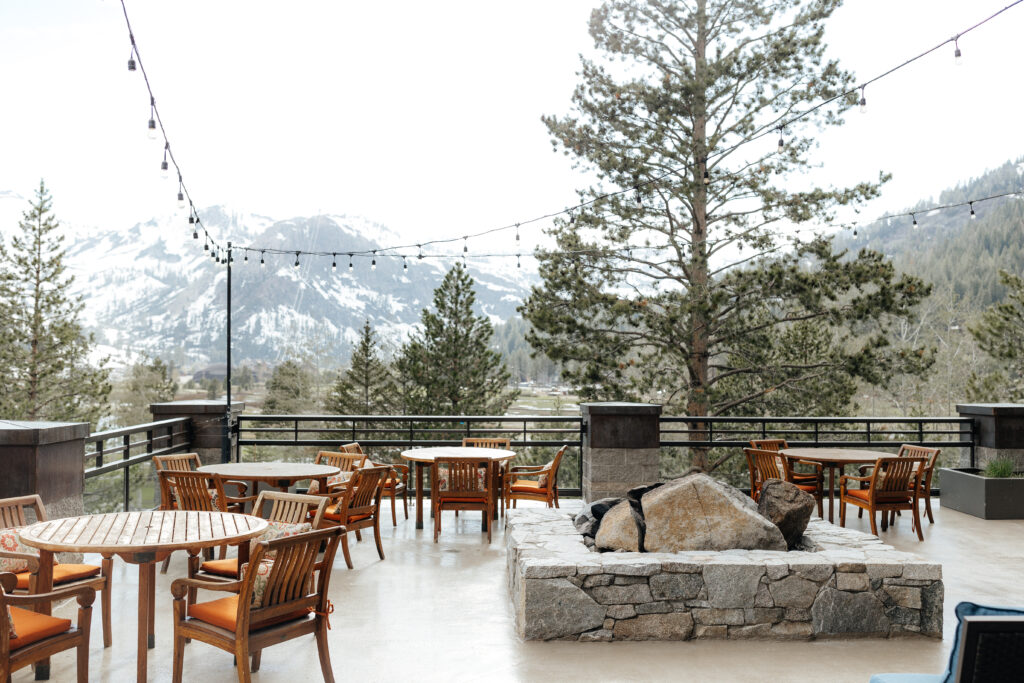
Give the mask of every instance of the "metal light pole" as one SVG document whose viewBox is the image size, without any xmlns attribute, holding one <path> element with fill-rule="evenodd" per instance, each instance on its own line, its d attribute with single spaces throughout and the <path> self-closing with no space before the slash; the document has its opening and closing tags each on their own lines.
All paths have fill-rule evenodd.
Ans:
<svg viewBox="0 0 1024 683">
<path fill-rule="evenodd" d="M 227 244 L 226 293 L 226 376 L 225 380 L 226 392 L 226 410 L 224 424 L 224 431 L 222 439 L 222 451 L 221 458 L 222 462 L 230 462 L 231 458 L 231 393 L 232 359 L 231 355 L 232 341 L 232 325 L 231 321 L 232 301 L 232 244 L 229 240 Z"/>
</svg>

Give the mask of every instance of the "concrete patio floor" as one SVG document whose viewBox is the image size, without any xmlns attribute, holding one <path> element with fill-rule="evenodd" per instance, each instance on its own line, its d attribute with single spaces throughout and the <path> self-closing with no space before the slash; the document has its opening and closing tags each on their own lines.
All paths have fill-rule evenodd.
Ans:
<svg viewBox="0 0 1024 683">
<path fill-rule="evenodd" d="M 371 538 L 351 544 L 355 570 L 347 570 L 339 550 L 329 590 L 335 607 L 330 635 L 332 661 L 338 681 L 424 680 L 429 681 L 641 681 L 664 680 L 725 681 L 867 681 L 872 673 L 887 671 L 941 672 L 944 668 L 955 625 L 952 609 L 961 599 L 1003 605 L 1024 605 L 1024 521 L 985 521 L 935 505 L 936 524 L 925 523 L 925 542 L 918 542 L 906 515 L 881 536 L 884 542 L 942 564 L 945 584 L 945 635 L 942 641 L 919 638 L 894 640 L 862 639 L 803 642 L 744 641 L 599 643 L 522 642 L 515 635 L 506 584 L 504 538 L 499 528 L 489 546 L 476 513 L 445 514 L 441 542 L 433 544 L 430 529 L 416 531 L 412 519 L 392 527 L 388 513 L 382 535 L 386 560 L 380 562 Z M 93 621 L 89 680 L 117 682 L 135 680 L 137 570 L 115 559 L 113 604 L 114 645 L 103 650 L 98 609 Z M 321 677 L 314 639 L 310 635 L 265 650 L 255 681 L 275 682 L 320 681 Z M 150 681 L 170 681 L 172 641 L 170 581 L 185 574 L 185 555 L 173 557 L 168 574 L 157 576 L 156 646 L 149 654 Z M 196 641 L 186 647 L 184 681 L 237 681 L 231 655 Z M 74 681 L 74 658 L 66 652 L 52 659 L 52 681 Z M 14 683 L 34 680 L 30 669 L 15 673 Z M 869 532 L 868 523 L 853 516 L 850 527 Z M 56 613 L 72 617 L 74 607 L 65 604 Z"/>
</svg>

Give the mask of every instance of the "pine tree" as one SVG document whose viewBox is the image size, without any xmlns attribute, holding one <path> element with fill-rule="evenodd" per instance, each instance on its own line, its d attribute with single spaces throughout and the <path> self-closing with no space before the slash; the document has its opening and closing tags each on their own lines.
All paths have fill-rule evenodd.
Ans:
<svg viewBox="0 0 1024 683">
<path fill-rule="evenodd" d="M 969 330 L 982 350 L 1001 363 L 1003 367 L 985 376 L 971 375 L 968 384 L 968 395 L 971 400 L 983 399 L 994 400 L 1000 393 L 1003 401 L 1024 401 L 1024 278 L 1000 270 L 998 279 L 1008 292 L 1004 300 L 987 308 L 976 325 L 969 326 Z"/>
<path fill-rule="evenodd" d="M 9 246 L 0 241 L 0 368 L 0 416 L 10 419 L 66 421 L 89 421 L 94 427 L 106 413 L 111 388 L 108 369 L 91 365 L 89 358 L 95 344 L 93 336 L 85 333 L 79 320 L 83 307 L 82 297 L 70 294 L 73 276 L 66 275 L 59 221 L 52 215 L 52 199 L 42 180 L 28 209 L 24 213 Z"/>
<path fill-rule="evenodd" d="M 543 117 L 555 146 L 597 176 L 597 184 L 579 193 L 587 208 L 549 230 L 558 248 L 538 251 L 541 279 L 521 309 L 533 327 L 529 342 L 563 367 L 563 378 L 581 387 L 583 398 L 656 400 L 695 419 L 691 426 L 695 438 L 703 438 L 701 416 L 736 414 L 768 406 L 767 397 L 829 384 L 848 394 L 853 378 L 882 383 L 907 356 L 890 347 L 888 328 L 898 316 L 906 316 L 929 290 L 918 278 L 898 276 L 883 256 L 875 252 L 835 253 L 829 240 L 816 237 L 787 249 L 781 231 L 788 225 L 830 220 L 836 208 L 877 196 L 879 184 L 867 182 L 841 189 L 811 187 L 795 192 L 785 179 L 810 167 L 814 140 L 803 132 L 838 123 L 856 98 L 839 96 L 853 87 L 853 77 L 824 56 L 823 24 L 840 4 L 840 0 L 696 0 L 692 1 L 608 0 L 591 15 L 590 32 L 605 58 L 584 61 L 571 115 Z M 801 320 L 817 327 L 817 339 L 800 358 L 785 357 L 786 331 Z M 743 139 L 779 127 L 796 113 L 835 96 L 840 99 L 787 126 L 781 138 L 743 145 Z M 694 465 L 708 467 L 707 453 L 694 448 Z"/>
<path fill-rule="evenodd" d="M 394 410 L 394 401 L 397 391 L 391 371 L 380 355 L 380 341 L 367 319 L 358 343 L 353 351 L 348 369 L 340 372 L 325 402 L 324 408 L 329 413 L 340 415 L 388 415 Z"/>
<path fill-rule="evenodd" d="M 115 387 L 112 397 L 119 426 L 127 426 L 149 422 L 152 418 L 148 408 L 152 403 L 173 401 L 179 386 L 171 376 L 170 368 L 161 359 L 157 358 L 147 363 L 136 363 L 132 365 L 127 377 Z"/>
<path fill-rule="evenodd" d="M 288 360 L 276 366 L 266 384 L 266 397 L 263 407 L 264 414 L 281 415 L 301 414 L 308 413 L 315 405 L 312 396 L 312 379 L 309 372 L 293 360 Z"/>
<path fill-rule="evenodd" d="M 474 311 L 475 296 L 472 278 L 461 264 L 457 263 L 446 275 L 433 294 L 433 312 L 425 308 L 421 317 L 422 329 L 414 333 L 400 354 L 399 369 L 419 391 L 407 393 L 407 412 L 422 414 L 478 415 L 503 414 L 518 394 L 508 389 L 509 374 L 498 352 L 491 348 L 492 325 L 486 316 L 477 316 Z"/>
</svg>

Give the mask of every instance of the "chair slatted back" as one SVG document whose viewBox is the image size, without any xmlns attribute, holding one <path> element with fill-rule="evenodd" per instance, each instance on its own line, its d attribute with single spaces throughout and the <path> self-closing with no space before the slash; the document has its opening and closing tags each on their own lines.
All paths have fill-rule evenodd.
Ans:
<svg viewBox="0 0 1024 683">
<path fill-rule="evenodd" d="M 758 486 L 769 479 L 779 479 L 786 480 L 785 464 L 781 463 L 776 451 L 749 448 L 744 450 L 753 479 Z"/>
<path fill-rule="evenodd" d="M 241 636 L 285 615 L 297 613 L 310 608 L 326 614 L 328 585 L 341 528 L 334 527 L 258 543 L 250 559 L 249 568 L 255 567 L 268 552 L 275 552 L 275 557 L 269 572 L 261 606 L 257 608 L 251 607 L 251 599 L 257 571 L 246 571 L 239 593 L 238 612 L 236 619 L 237 634 Z M 322 561 L 317 562 L 322 543 L 326 544 Z"/>
<path fill-rule="evenodd" d="M 315 511 L 312 525 L 314 529 L 318 527 L 325 507 L 328 501 L 327 497 L 287 493 L 267 490 L 260 493 L 254 505 L 252 514 L 263 518 L 269 521 L 287 524 L 297 524 L 305 522 L 310 511 Z M 266 514 L 262 512 L 267 503 L 270 507 Z"/>
<path fill-rule="evenodd" d="M 900 457 L 890 457 L 879 458 L 876 462 L 871 479 L 871 487 L 874 491 L 876 499 L 907 499 L 912 481 L 917 475 L 917 468 L 926 462 L 926 458 Z"/>
<path fill-rule="evenodd" d="M 491 490 L 494 463 L 489 459 L 481 460 L 469 457 L 452 457 L 448 458 L 436 458 L 433 467 L 432 481 L 438 481 L 442 478 L 447 480 L 447 488 L 437 494 L 447 499 L 456 498 L 478 498 L 485 497 Z M 440 471 L 447 470 L 447 476 L 433 478 Z"/>
<path fill-rule="evenodd" d="M 185 511 L 200 511 L 221 512 L 226 511 L 223 507 L 225 499 L 222 481 L 219 477 L 201 472 L 160 470 L 158 474 L 160 478 L 161 490 L 165 500 L 174 500 L 177 505 L 177 509 Z M 216 490 L 217 494 L 216 503 L 210 489 Z"/>
<path fill-rule="evenodd" d="M 152 461 L 157 471 L 195 471 L 201 464 L 198 453 L 184 453 L 182 454 L 177 454 L 153 456 Z"/>
<path fill-rule="evenodd" d="M 348 444 L 344 444 L 339 447 L 339 451 L 343 453 L 357 454 L 361 454 L 365 453 L 358 442 L 352 442 Z"/>
<path fill-rule="evenodd" d="M 315 463 L 329 466 L 338 467 L 342 472 L 353 471 L 365 466 L 366 462 L 366 455 L 359 453 L 340 452 L 328 451 L 319 451 L 316 456 Z"/>
<path fill-rule="evenodd" d="M 348 515 L 373 514 L 379 506 L 384 484 L 391 470 L 389 466 L 372 466 L 359 469 L 353 474 L 348 491 L 338 507 L 345 507 Z"/>
<path fill-rule="evenodd" d="M 462 447 L 487 448 L 510 450 L 510 439 L 506 438 L 471 438 L 467 437 L 462 439 Z"/>
<path fill-rule="evenodd" d="M 39 494 L 31 494 L 31 495 L 0 499 L 0 529 L 25 526 L 29 524 L 48 520 L 46 512 Z M 26 515 L 27 509 L 31 509 L 34 515 L 34 520 Z"/>
<path fill-rule="evenodd" d="M 925 458 L 927 461 L 926 468 L 933 468 L 941 449 L 907 444 L 902 444 L 896 457 L 910 457 Z"/>
<path fill-rule="evenodd" d="M 779 451 L 788 447 L 788 442 L 784 439 L 755 439 L 749 441 L 752 448 L 760 450 L 773 451 Z"/>
</svg>

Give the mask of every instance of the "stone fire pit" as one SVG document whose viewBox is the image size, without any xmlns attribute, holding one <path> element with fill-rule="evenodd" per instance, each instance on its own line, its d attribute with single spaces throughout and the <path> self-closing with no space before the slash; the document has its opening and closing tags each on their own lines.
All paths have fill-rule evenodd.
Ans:
<svg viewBox="0 0 1024 683">
<path fill-rule="evenodd" d="M 941 638 L 943 594 L 940 566 L 896 550 L 868 534 L 837 527 L 817 518 L 810 521 L 799 546 L 794 551 L 738 550 L 681 552 L 677 553 L 591 552 L 573 525 L 571 513 L 555 509 L 510 510 L 506 522 L 509 585 L 519 636 L 532 640 L 560 639 L 585 641 L 723 639 L 727 638 L 802 639 L 860 636 L 880 637 L 923 636 Z"/>
</svg>

